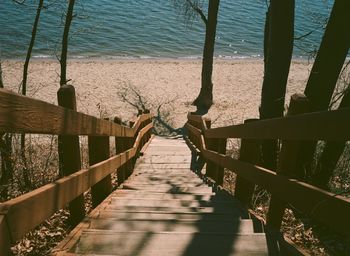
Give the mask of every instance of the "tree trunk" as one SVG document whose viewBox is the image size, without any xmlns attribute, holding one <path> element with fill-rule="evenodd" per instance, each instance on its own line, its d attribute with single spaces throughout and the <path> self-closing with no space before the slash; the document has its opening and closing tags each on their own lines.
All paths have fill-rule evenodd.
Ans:
<svg viewBox="0 0 350 256">
<path fill-rule="evenodd" d="M 350 44 L 350 31 L 347 25 L 349 22 L 350 4 L 350 0 L 335 0 L 333 7 L 324 35 L 317 55 L 309 78 L 306 86 L 305 93 L 309 100 L 311 105 L 311 112 L 327 110 L 340 73 L 348 52 Z M 309 142 L 304 144 L 304 164 L 307 175 L 311 176 L 312 163 L 317 142 Z"/>
<path fill-rule="evenodd" d="M 279 117 L 283 116 L 286 87 L 289 71 L 292 55 L 294 31 L 294 8 L 295 4 L 294 0 L 283 1 L 271 0 L 268 13 L 266 20 L 267 24 L 265 28 L 265 54 L 265 64 L 264 79 L 262 87 L 262 94 L 260 110 L 260 118 L 265 119 Z M 276 166 L 278 146 L 276 140 L 262 142 L 263 160 L 263 166 L 274 171 Z"/>
<path fill-rule="evenodd" d="M 2 63 L 0 58 L 0 88 L 4 88 L 4 85 L 2 75 Z"/>
<path fill-rule="evenodd" d="M 0 197 L 4 199 L 5 200 L 7 200 L 8 194 L 8 185 L 13 176 L 13 172 L 12 151 L 12 135 L 10 134 L 1 134 L 0 137 L 0 142 L 1 164 L 1 170 L 0 185 L 5 185 L 3 189 L 0 192 Z"/>
<path fill-rule="evenodd" d="M 350 43 L 350 31 L 347 25 L 349 22 L 350 4 L 350 0 L 335 0 L 334 4 L 325 32 L 309 78 L 305 90 L 305 94 L 308 98 L 310 102 L 312 112 L 317 111 L 327 110 L 337 81 L 349 49 Z"/>
<path fill-rule="evenodd" d="M 12 179 L 13 170 L 12 159 L 11 161 L 12 151 L 12 135 L 8 134 L 0 134 L 0 154 L 1 160 L 0 164 L 1 172 L 0 181 L 0 185 L 4 186 L 0 191 L 0 196 L 3 200 L 7 200 L 8 194 L 8 189 L 7 187 L 10 179 Z M 1 59 L 0 62 L 0 89 L 3 89 L 4 87 L 2 76 L 2 72 Z"/>
<path fill-rule="evenodd" d="M 194 100 L 193 105 L 197 107 L 197 111 L 196 114 L 204 115 L 208 112 L 213 103 L 213 96 L 212 92 L 213 86 L 212 80 L 213 62 L 214 50 L 216 33 L 217 19 L 220 1 L 221 0 L 210 0 L 208 8 L 208 21 L 206 25 L 206 34 L 204 47 L 203 54 L 202 68 L 201 83 L 201 89 L 198 97 Z"/>
<path fill-rule="evenodd" d="M 317 164 L 315 171 L 315 175 L 313 179 L 314 184 L 320 188 L 327 189 L 327 185 L 335 169 L 340 158 L 344 151 L 346 145 L 346 141 L 328 141 L 325 146 L 323 150 L 322 154 Z M 350 87 L 348 87 L 342 99 L 339 109 L 343 108 L 350 107 Z"/>
<path fill-rule="evenodd" d="M 66 19 L 62 41 L 61 59 L 60 60 L 61 71 L 60 84 L 61 86 L 67 83 L 67 77 L 66 73 L 67 67 L 67 60 L 68 46 L 69 32 L 71 24 L 73 17 L 73 12 L 75 1 L 76 0 L 69 0 L 68 8 L 67 12 Z"/>
<path fill-rule="evenodd" d="M 43 7 L 44 0 L 40 0 L 38 5 L 34 23 L 33 25 L 30 43 L 28 48 L 26 57 L 23 70 L 22 90 L 22 95 L 26 95 L 27 91 L 27 83 L 28 69 L 31 56 L 35 41 L 37 30 L 37 29 L 39 22 L 41 11 Z"/>
<path fill-rule="evenodd" d="M 27 53 L 23 69 L 22 88 L 21 93 L 22 91 L 22 95 L 26 95 L 27 93 L 27 81 L 29 64 L 36 37 L 37 29 L 39 22 L 41 11 L 43 7 L 44 0 L 40 0 L 38 4 L 37 10 L 32 30 L 31 38 L 27 52 Z M 25 153 L 25 134 L 23 133 L 20 140 L 21 146 L 21 156 L 25 169 L 23 173 L 24 177 L 24 180 L 29 181 L 27 163 Z M 30 186 L 30 183 L 25 185 Z"/>
</svg>

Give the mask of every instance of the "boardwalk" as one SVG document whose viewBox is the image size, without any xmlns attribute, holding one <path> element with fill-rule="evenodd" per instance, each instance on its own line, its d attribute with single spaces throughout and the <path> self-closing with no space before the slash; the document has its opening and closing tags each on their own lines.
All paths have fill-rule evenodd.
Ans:
<svg viewBox="0 0 350 256">
<path fill-rule="evenodd" d="M 252 220 L 248 218 L 248 213 L 231 197 L 221 192 L 214 193 L 212 188 L 205 184 L 190 168 L 191 153 L 185 142 L 181 139 L 165 139 L 156 136 L 151 142 L 144 155 L 137 162 L 133 174 L 99 206 L 79 225 L 61 245 L 58 255 L 202 255 L 268 255 L 265 233 L 254 233 Z"/>
</svg>

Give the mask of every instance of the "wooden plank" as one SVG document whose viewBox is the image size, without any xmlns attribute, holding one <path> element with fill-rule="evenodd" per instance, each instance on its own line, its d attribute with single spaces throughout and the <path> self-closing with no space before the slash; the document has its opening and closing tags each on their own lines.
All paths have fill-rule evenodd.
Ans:
<svg viewBox="0 0 350 256">
<path fill-rule="evenodd" d="M 0 215 L 0 256 L 3 256 L 10 255 L 11 239 L 6 220 L 6 218 L 4 215 Z"/>
<path fill-rule="evenodd" d="M 182 193 L 189 194 L 202 193 L 206 193 L 211 194 L 212 192 L 212 188 L 206 187 L 186 187 L 166 186 L 168 187 L 162 186 L 144 186 L 130 185 L 126 185 L 122 187 L 125 189 L 136 190 L 144 190 L 145 192 L 146 193 L 150 191 L 158 192 L 171 193 Z"/>
<path fill-rule="evenodd" d="M 189 195 L 179 194 L 174 194 L 170 195 L 165 193 L 149 193 L 143 195 L 135 193 L 120 194 L 116 194 L 112 193 L 114 194 L 110 198 L 110 204 L 119 203 L 131 203 L 138 203 L 142 201 L 150 201 L 151 203 L 147 202 L 143 204 L 155 204 L 155 202 L 167 204 L 170 200 L 171 201 L 179 206 L 209 206 L 213 204 L 220 204 L 233 205 L 241 207 L 241 204 L 237 200 L 233 200 L 229 198 L 220 197 L 216 195 L 213 196 L 209 195 L 205 196 L 203 195 L 198 197 Z M 130 195 L 129 197 L 126 195 Z"/>
<path fill-rule="evenodd" d="M 302 145 L 300 142 L 293 140 L 294 141 L 283 140 L 281 150 L 279 154 L 277 170 L 276 171 L 278 175 L 283 175 L 289 178 L 295 178 L 301 180 L 304 178 L 304 161 L 302 161 L 303 157 L 301 157 L 302 151 Z M 272 194 L 270 199 L 269 206 L 266 219 L 266 223 L 268 227 L 272 227 L 276 230 L 280 230 L 284 215 L 285 211 L 287 205 L 285 201 L 278 199 L 276 195 Z M 310 110 L 310 103 L 306 96 L 302 94 L 294 94 L 291 98 L 290 103 L 287 114 L 289 116 L 305 113 Z"/>
<path fill-rule="evenodd" d="M 0 205 L 0 214 L 6 214 L 9 227 L 11 232 L 11 236 L 14 240 L 14 241 L 20 238 L 33 228 L 42 222 L 64 206 L 73 199 L 87 190 L 93 185 L 114 171 L 127 160 L 127 153 L 123 153 L 93 166 L 88 169 L 80 171 L 49 184 L 11 200 L 5 202 Z M 36 212 L 29 219 L 28 217 L 28 212 Z M 132 156 L 133 150 L 130 150 L 128 156 Z M 43 208 L 43 203 L 46 206 Z"/>
<path fill-rule="evenodd" d="M 226 207 L 229 209 L 236 208 L 238 204 L 234 204 L 235 201 L 228 200 L 226 201 L 208 201 L 192 200 L 170 199 L 172 200 L 158 199 L 151 199 L 145 200 L 140 198 L 138 199 L 134 198 L 122 199 L 118 200 L 117 198 L 113 198 L 111 202 L 110 206 L 127 206 L 150 207 L 176 207 L 174 208 L 183 207 L 191 207 L 189 208 L 198 207 L 208 207 L 219 208 Z"/>
<path fill-rule="evenodd" d="M 20 239 L 25 234 L 70 202 L 79 195 L 80 195 L 108 175 L 115 171 L 119 167 L 135 156 L 136 148 L 140 142 L 142 136 L 138 136 L 133 148 L 125 152 L 110 158 L 104 161 L 92 166 L 86 170 L 82 170 L 70 175 L 18 197 L 0 204 L 0 214 L 6 215 L 7 221 L 13 241 Z M 150 124 L 141 130 L 139 134 L 143 135 L 153 126 Z M 31 215 L 31 218 L 28 218 L 28 212 L 35 212 L 36 214 Z M 45 207 L 43 208 L 43 203 L 45 203 Z"/>
<path fill-rule="evenodd" d="M 109 121 L 100 119 L 42 101 L 34 99 L 14 93 L 5 89 L 0 89 L 0 131 L 14 133 L 27 133 L 63 135 L 80 135 L 103 136 L 118 136 L 131 137 L 135 136 L 137 130 L 141 123 L 151 118 L 151 114 L 144 114 L 139 116 L 133 128 L 115 124 Z"/>
<path fill-rule="evenodd" d="M 166 169 L 189 169 L 190 165 L 189 163 L 183 163 L 179 164 L 175 163 L 171 164 L 155 164 L 157 163 L 152 164 L 140 163 L 141 164 L 137 164 L 137 166 L 138 170 L 145 169 L 149 170 Z"/>
<path fill-rule="evenodd" d="M 108 136 L 104 137 L 88 136 L 89 161 L 89 165 L 91 166 L 105 160 L 109 158 L 110 154 L 110 145 Z M 91 187 L 92 205 L 93 208 L 97 207 L 107 196 L 111 193 L 112 189 L 111 175 L 107 175 L 106 177 Z"/>
<path fill-rule="evenodd" d="M 135 121 L 133 123 L 132 127 L 131 127 L 133 131 L 133 136 L 129 136 L 132 137 L 134 137 L 137 133 L 137 132 L 139 129 L 142 123 L 143 123 L 148 120 L 152 121 L 151 120 L 152 118 L 151 114 L 141 114 L 143 115 L 139 115 Z"/>
<path fill-rule="evenodd" d="M 160 185 L 171 184 L 177 186 L 183 185 L 188 186 L 196 186 L 205 185 L 204 181 L 198 178 L 199 179 L 195 178 L 192 182 L 192 177 L 187 177 L 183 179 L 176 179 L 176 177 L 173 178 L 175 179 L 154 179 L 151 177 L 144 177 L 146 178 L 131 179 L 127 179 L 129 180 L 123 183 L 126 185 L 144 185 L 155 186 Z"/>
<path fill-rule="evenodd" d="M 282 175 L 277 175 L 273 172 L 264 168 L 240 161 L 227 156 L 221 155 L 209 150 L 204 150 L 203 153 L 204 157 L 216 163 L 221 166 L 234 172 L 251 182 L 261 186 L 273 193 L 280 199 L 291 204 L 292 206 L 318 221 L 322 222 L 338 232 L 348 234 L 348 228 L 350 225 L 350 220 L 348 217 L 350 213 L 350 199 L 322 190 L 309 184 L 288 178 Z M 336 210 L 336 217 L 329 217 L 335 215 L 335 208 Z"/>
<path fill-rule="evenodd" d="M 174 163 L 190 163 L 191 161 L 191 156 L 188 155 L 184 156 L 172 156 L 163 155 L 159 156 L 148 156 L 141 159 L 140 159 L 139 163 L 143 163 L 147 164 L 148 163 L 153 164 L 153 163 L 157 164 Z"/>
<path fill-rule="evenodd" d="M 241 141 L 239 160 L 242 161 L 257 165 L 259 164 L 261 156 L 260 141 L 255 140 L 243 139 Z M 248 181 L 239 175 L 236 178 L 235 191 L 234 193 L 235 197 L 245 204 L 249 209 L 251 206 L 251 202 L 255 187 L 254 183 Z M 249 119 L 244 121 L 245 123 L 258 121 L 256 119 Z"/>
<path fill-rule="evenodd" d="M 104 254 L 133 255 L 155 256 L 160 255 L 172 255 L 174 256 L 181 255 L 268 255 L 266 243 L 266 239 L 264 234 L 236 235 L 222 233 L 170 232 L 141 232 L 143 231 L 125 232 L 88 230 L 83 233 L 79 242 L 76 248 L 76 253 Z"/>
<path fill-rule="evenodd" d="M 204 219 L 207 220 L 216 220 L 223 221 L 232 220 L 236 218 L 241 218 L 242 213 L 237 212 L 237 216 L 231 213 L 215 213 L 191 212 L 181 213 L 169 211 L 130 211 L 108 210 L 100 211 L 99 218 L 111 218 L 122 221 L 123 220 L 195 220 L 199 221 Z"/>
<path fill-rule="evenodd" d="M 195 220 L 135 220 L 121 221 L 117 219 L 110 218 L 106 219 L 91 219 L 90 229 L 109 230 L 114 230 L 123 232 L 132 231 L 139 231 L 160 232 L 164 231 L 171 232 L 169 231 L 178 232 L 212 232 L 231 233 L 234 237 L 234 234 L 239 233 L 254 233 L 253 229 L 253 225 L 251 220 L 234 219 L 230 221 L 207 220 L 203 220 L 200 224 Z"/>
<path fill-rule="evenodd" d="M 130 198 L 148 200 L 157 200 L 155 199 L 162 200 L 178 199 L 183 200 L 196 200 L 203 201 L 228 200 L 228 198 L 224 196 L 220 196 L 212 194 L 199 194 L 195 195 L 187 194 L 180 194 L 172 193 L 174 194 L 166 193 L 161 193 L 155 192 L 147 193 L 147 194 L 141 191 L 135 190 L 129 190 L 117 189 L 111 196 L 111 200 L 117 200 L 125 198 Z"/>
<path fill-rule="evenodd" d="M 81 170 L 81 161 L 80 148 L 79 137 L 75 135 L 59 135 L 58 138 L 59 167 L 61 175 L 66 176 Z M 57 93 L 58 103 L 62 107 L 76 111 L 76 101 L 75 88 L 71 85 L 61 85 Z M 68 207 L 70 213 L 69 217 L 69 221 L 70 225 L 75 226 L 84 218 L 85 214 L 84 196 L 80 194 L 70 202 Z"/>
<path fill-rule="evenodd" d="M 27 133 L 63 135 L 81 135 L 104 136 L 122 136 L 131 137 L 135 134 L 133 129 L 125 126 L 117 125 L 109 121 L 104 120 L 58 106 L 42 101 L 19 95 L 11 92 L 4 89 L 0 89 L 0 132 L 19 133 Z"/>
<path fill-rule="evenodd" d="M 206 138 L 233 138 L 256 139 L 273 139 L 296 140 L 350 140 L 350 118 L 350 108 L 341 109 L 332 111 L 318 112 L 286 117 L 258 121 L 250 123 L 217 128 L 206 130 L 204 134 Z"/>
<path fill-rule="evenodd" d="M 163 212 L 184 213 L 209 213 L 226 214 L 230 214 L 233 216 L 237 216 L 241 214 L 241 212 L 239 209 L 230 207 L 166 207 L 160 206 L 156 207 L 136 206 L 125 206 L 115 205 L 111 205 L 106 208 L 106 210 L 115 210 L 127 212 L 149 212 L 147 211 L 154 212 Z"/>
</svg>

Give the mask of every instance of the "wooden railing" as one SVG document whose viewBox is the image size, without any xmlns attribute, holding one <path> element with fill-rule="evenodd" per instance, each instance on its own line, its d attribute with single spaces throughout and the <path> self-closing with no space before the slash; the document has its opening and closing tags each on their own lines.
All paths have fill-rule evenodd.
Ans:
<svg viewBox="0 0 350 256">
<path fill-rule="evenodd" d="M 68 171 L 69 175 L 59 179 L 52 183 L 13 199 L 0 204 L 0 255 L 7 255 L 11 245 L 31 230 L 44 221 L 57 211 L 70 204 L 71 215 L 78 221 L 84 217 L 84 210 L 75 210 L 84 202 L 77 202 L 77 198 L 81 197 L 84 192 L 91 188 L 93 206 L 95 206 L 105 198 L 112 190 L 110 175 L 118 169 L 118 181 L 126 179 L 131 173 L 135 160 L 141 149 L 150 138 L 153 125 L 150 113 L 139 115 L 130 127 L 119 124 L 121 119 L 114 122 L 100 119 L 55 105 L 16 94 L 2 89 L 0 93 L 0 133 L 23 133 L 60 135 L 63 143 L 78 135 L 89 135 L 89 157 L 90 167 L 86 169 Z M 116 137 L 116 155 L 109 157 L 109 137 Z M 74 154 L 71 148 L 61 146 L 60 156 Z M 80 158 L 78 166 L 80 166 Z"/>
<path fill-rule="evenodd" d="M 350 199 L 321 189 L 299 180 L 292 178 L 298 153 L 298 145 L 304 141 L 316 140 L 343 141 L 350 140 L 350 108 L 338 110 L 314 113 L 291 115 L 281 118 L 266 120 L 251 120 L 243 124 L 210 129 L 210 120 L 192 114 L 188 114 L 188 121 L 185 126 L 188 134 L 186 139 L 192 151 L 206 162 L 206 174 L 208 178 L 217 184 L 222 186 L 223 180 L 224 168 L 237 174 L 235 189 L 235 196 L 243 202 L 246 206 L 250 207 L 255 185 L 259 185 L 271 193 L 271 199 L 266 221 L 266 226 L 276 230 L 280 230 L 285 208 L 288 205 L 310 218 L 327 226 L 337 232 L 349 236 L 350 218 Z M 282 139 L 282 147 L 279 157 L 278 170 L 272 171 L 259 166 L 261 140 L 267 139 Z M 226 155 L 226 142 L 227 138 L 242 138 L 239 159 Z"/>
</svg>

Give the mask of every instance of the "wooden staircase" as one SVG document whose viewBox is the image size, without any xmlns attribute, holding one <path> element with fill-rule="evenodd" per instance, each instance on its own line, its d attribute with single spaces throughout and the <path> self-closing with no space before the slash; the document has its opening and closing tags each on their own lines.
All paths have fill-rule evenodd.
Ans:
<svg viewBox="0 0 350 256">
<path fill-rule="evenodd" d="M 133 174 L 83 221 L 72 231 L 70 236 L 62 242 L 55 255 L 184 255 L 269 255 L 265 233 L 255 233 L 252 222 L 247 211 L 232 197 L 222 192 L 213 192 L 213 188 L 209 186 L 196 174 L 190 170 L 191 153 L 185 142 L 181 139 L 169 139 L 154 137 L 143 156 L 137 162 Z"/>
</svg>

